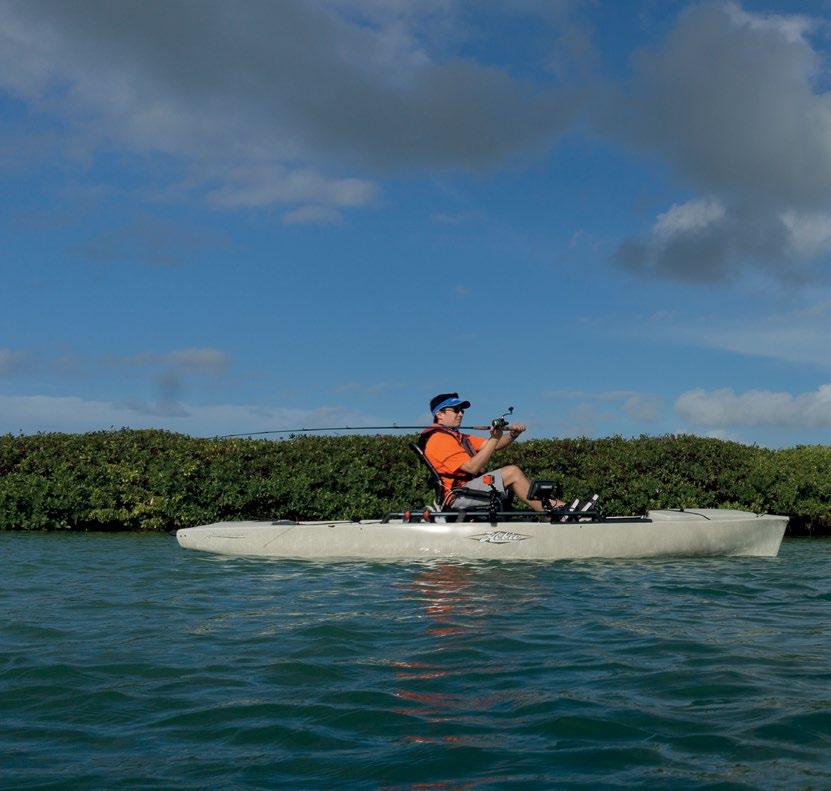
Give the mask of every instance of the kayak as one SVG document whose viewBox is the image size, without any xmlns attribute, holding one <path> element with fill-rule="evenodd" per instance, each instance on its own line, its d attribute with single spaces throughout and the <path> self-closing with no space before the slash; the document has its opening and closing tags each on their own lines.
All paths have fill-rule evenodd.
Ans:
<svg viewBox="0 0 831 791">
<path fill-rule="evenodd" d="M 776 557 L 788 522 L 788 517 L 725 509 L 696 509 L 692 510 L 652 510 L 642 517 L 611 517 L 570 521 L 548 520 L 472 521 L 412 520 L 409 513 L 379 520 L 294 522 L 287 520 L 272 522 L 243 521 L 223 522 L 177 530 L 177 542 L 184 548 L 228 555 L 268 558 L 379 560 L 405 560 L 437 558 L 483 560 L 549 560 L 595 558 L 630 558 L 740 556 Z"/>
</svg>

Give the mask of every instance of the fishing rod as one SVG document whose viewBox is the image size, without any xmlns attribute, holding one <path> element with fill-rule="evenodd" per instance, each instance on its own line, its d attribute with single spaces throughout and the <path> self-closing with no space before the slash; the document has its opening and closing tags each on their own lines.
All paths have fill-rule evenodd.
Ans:
<svg viewBox="0 0 831 791">
<path fill-rule="evenodd" d="M 246 437 L 266 435 L 295 434 L 314 432 L 341 431 L 395 430 L 423 430 L 431 427 L 427 425 L 402 426 L 394 423 L 390 426 L 351 426 L 304 428 L 261 431 L 223 435 L 218 435 L 216 439 Z M 512 415 L 514 407 L 510 406 L 507 411 L 487 425 L 459 426 L 460 429 L 488 431 L 496 429 L 505 430 L 509 424 L 505 417 Z"/>
</svg>

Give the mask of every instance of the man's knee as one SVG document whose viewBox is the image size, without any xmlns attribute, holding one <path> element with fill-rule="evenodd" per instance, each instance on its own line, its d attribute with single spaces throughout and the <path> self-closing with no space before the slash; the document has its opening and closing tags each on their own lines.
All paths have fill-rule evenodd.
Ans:
<svg viewBox="0 0 831 791">
<path fill-rule="evenodd" d="M 503 482 L 507 485 L 525 478 L 524 474 L 520 468 L 516 465 L 507 465 L 501 469 Z"/>
</svg>

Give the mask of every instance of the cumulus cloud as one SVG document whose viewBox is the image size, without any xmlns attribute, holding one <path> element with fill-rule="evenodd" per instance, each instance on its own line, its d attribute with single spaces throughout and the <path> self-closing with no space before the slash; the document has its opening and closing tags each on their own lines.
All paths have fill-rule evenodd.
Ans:
<svg viewBox="0 0 831 791">
<path fill-rule="evenodd" d="M 668 210 L 657 220 L 648 238 L 633 237 L 622 244 L 614 259 L 624 267 L 640 273 L 682 280 L 714 281 L 735 278 L 748 266 L 785 278 L 806 278 L 817 271 L 804 264 L 829 250 L 826 209 L 831 201 L 831 95 L 817 87 L 823 59 L 809 42 L 814 23 L 805 17 L 750 14 L 735 3 L 708 3 L 687 9 L 660 47 L 637 53 L 631 78 L 600 124 L 612 135 L 669 163 L 684 182 L 703 196 Z"/>
<path fill-rule="evenodd" d="M 727 2 L 724 7 L 727 14 L 736 24 L 746 26 L 754 30 L 763 31 L 772 31 L 784 37 L 788 42 L 797 44 L 816 27 L 815 23 L 810 17 L 803 15 L 792 15 L 788 16 L 777 14 L 751 14 L 744 11 L 737 2 Z"/>
<path fill-rule="evenodd" d="M 512 69 L 486 58 L 473 15 L 457 0 L 394 1 L 368 0 L 255 0 L 239 6 L 216 0 L 124 0 L 115 6 L 107 0 L 8 0 L 0 5 L 0 89 L 20 98 L 32 112 L 59 121 L 36 148 L 63 157 L 68 146 L 88 156 L 98 147 L 161 155 L 170 182 L 156 186 L 156 196 L 195 194 L 220 211 L 280 206 L 283 225 L 339 223 L 347 210 L 379 204 L 379 179 L 390 172 L 483 171 L 545 150 L 585 112 L 594 131 L 669 164 L 692 197 L 663 210 L 646 233 L 624 240 L 613 257 L 617 264 L 640 275 L 703 282 L 730 280 L 751 268 L 792 280 L 813 278 L 831 249 L 831 94 L 823 90 L 824 57 L 812 43 L 818 23 L 806 16 L 751 13 L 734 1 L 690 4 L 661 43 L 635 54 L 629 79 L 596 90 L 588 67 L 598 59 L 578 0 L 524 0 L 476 11 L 491 21 L 518 15 L 544 30 L 547 44 L 526 64 L 518 52 Z M 122 228 L 87 243 L 81 251 L 89 261 L 133 257 L 167 266 L 192 257 L 188 240 L 174 239 L 163 229 Z M 18 151 L 0 138 L 0 165 Z M 464 213 L 435 213 L 437 223 L 467 219 Z"/>
<path fill-rule="evenodd" d="M 722 279 L 734 253 L 731 247 L 730 222 L 727 218 L 724 206 L 717 199 L 709 198 L 672 206 L 666 213 L 658 215 L 648 239 L 630 239 L 621 244 L 615 255 L 615 260 L 624 267 L 641 274 L 657 273 L 682 280 L 695 281 L 705 281 Z"/>
<path fill-rule="evenodd" d="M 653 235 L 657 240 L 666 241 L 683 234 L 697 234 L 712 226 L 723 222 L 725 215 L 724 206 L 716 199 L 692 200 L 682 205 L 674 204 L 668 211 L 658 216 L 653 229 Z"/>
<path fill-rule="evenodd" d="M 763 390 L 752 390 L 738 395 L 731 389 L 722 389 L 711 391 L 696 389 L 683 393 L 675 402 L 675 409 L 684 419 L 696 425 L 714 429 L 737 427 L 756 427 L 765 426 L 791 428 L 831 428 L 831 384 L 823 384 L 816 391 L 797 395 Z"/>
<path fill-rule="evenodd" d="M 641 52 L 635 60 L 634 75 L 627 92 L 632 110 L 623 117 L 631 139 L 638 147 L 663 154 L 693 185 L 720 193 L 805 206 L 831 198 L 831 99 L 828 94 L 815 92 L 814 85 L 822 62 L 805 35 L 807 23 L 792 27 L 741 11 L 735 4 L 710 3 L 693 7 L 681 15 L 677 25 L 659 49 Z"/>
<path fill-rule="evenodd" d="M 800 258 L 811 259 L 827 253 L 831 250 L 831 212 L 819 211 L 800 212 L 792 208 L 783 212 L 780 217 L 787 233 L 787 243 L 793 255 Z"/>
<path fill-rule="evenodd" d="M 440 30 L 453 39 L 455 3 L 383 4 L 369 0 L 250 2 L 238 7 L 218 0 L 185 0 L 173 4 L 156 0 L 125 0 L 115 7 L 107 0 L 10 0 L 0 5 L 0 87 L 68 124 L 76 137 L 90 144 L 112 143 L 135 151 L 167 153 L 188 163 L 188 181 L 215 205 L 226 208 L 294 204 L 345 208 L 370 204 L 379 192 L 373 181 L 343 175 L 342 168 L 369 168 L 377 172 L 425 167 L 476 170 L 497 166 L 530 150 L 542 150 L 573 120 L 576 101 L 548 85 L 533 85 L 491 65 L 450 55 L 442 46 Z"/>
</svg>

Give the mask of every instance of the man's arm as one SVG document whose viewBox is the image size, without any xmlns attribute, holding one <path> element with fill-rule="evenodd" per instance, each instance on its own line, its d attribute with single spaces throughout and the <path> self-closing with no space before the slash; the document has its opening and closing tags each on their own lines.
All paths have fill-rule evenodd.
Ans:
<svg viewBox="0 0 831 791">
<path fill-rule="evenodd" d="M 492 429 L 490 437 L 475 455 L 467 460 L 460 468 L 463 472 L 478 475 L 487 469 L 490 459 L 495 451 L 508 446 L 527 428 L 524 424 L 511 424 L 507 435 L 500 429 Z"/>
<path fill-rule="evenodd" d="M 520 434 L 526 430 L 526 425 L 522 424 L 511 424 L 508 428 L 508 433 L 503 435 L 496 446 L 496 450 L 506 447 L 512 443 Z"/>
<path fill-rule="evenodd" d="M 509 438 L 503 438 L 503 429 L 492 428 L 489 437 L 474 456 L 469 458 L 459 469 L 464 472 L 475 475 L 479 475 L 486 469 L 492 455 L 500 447 L 505 447 L 499 443 L 504 439 L 507 439 L 506 445 L 511 441 Z"/>
</svg>

